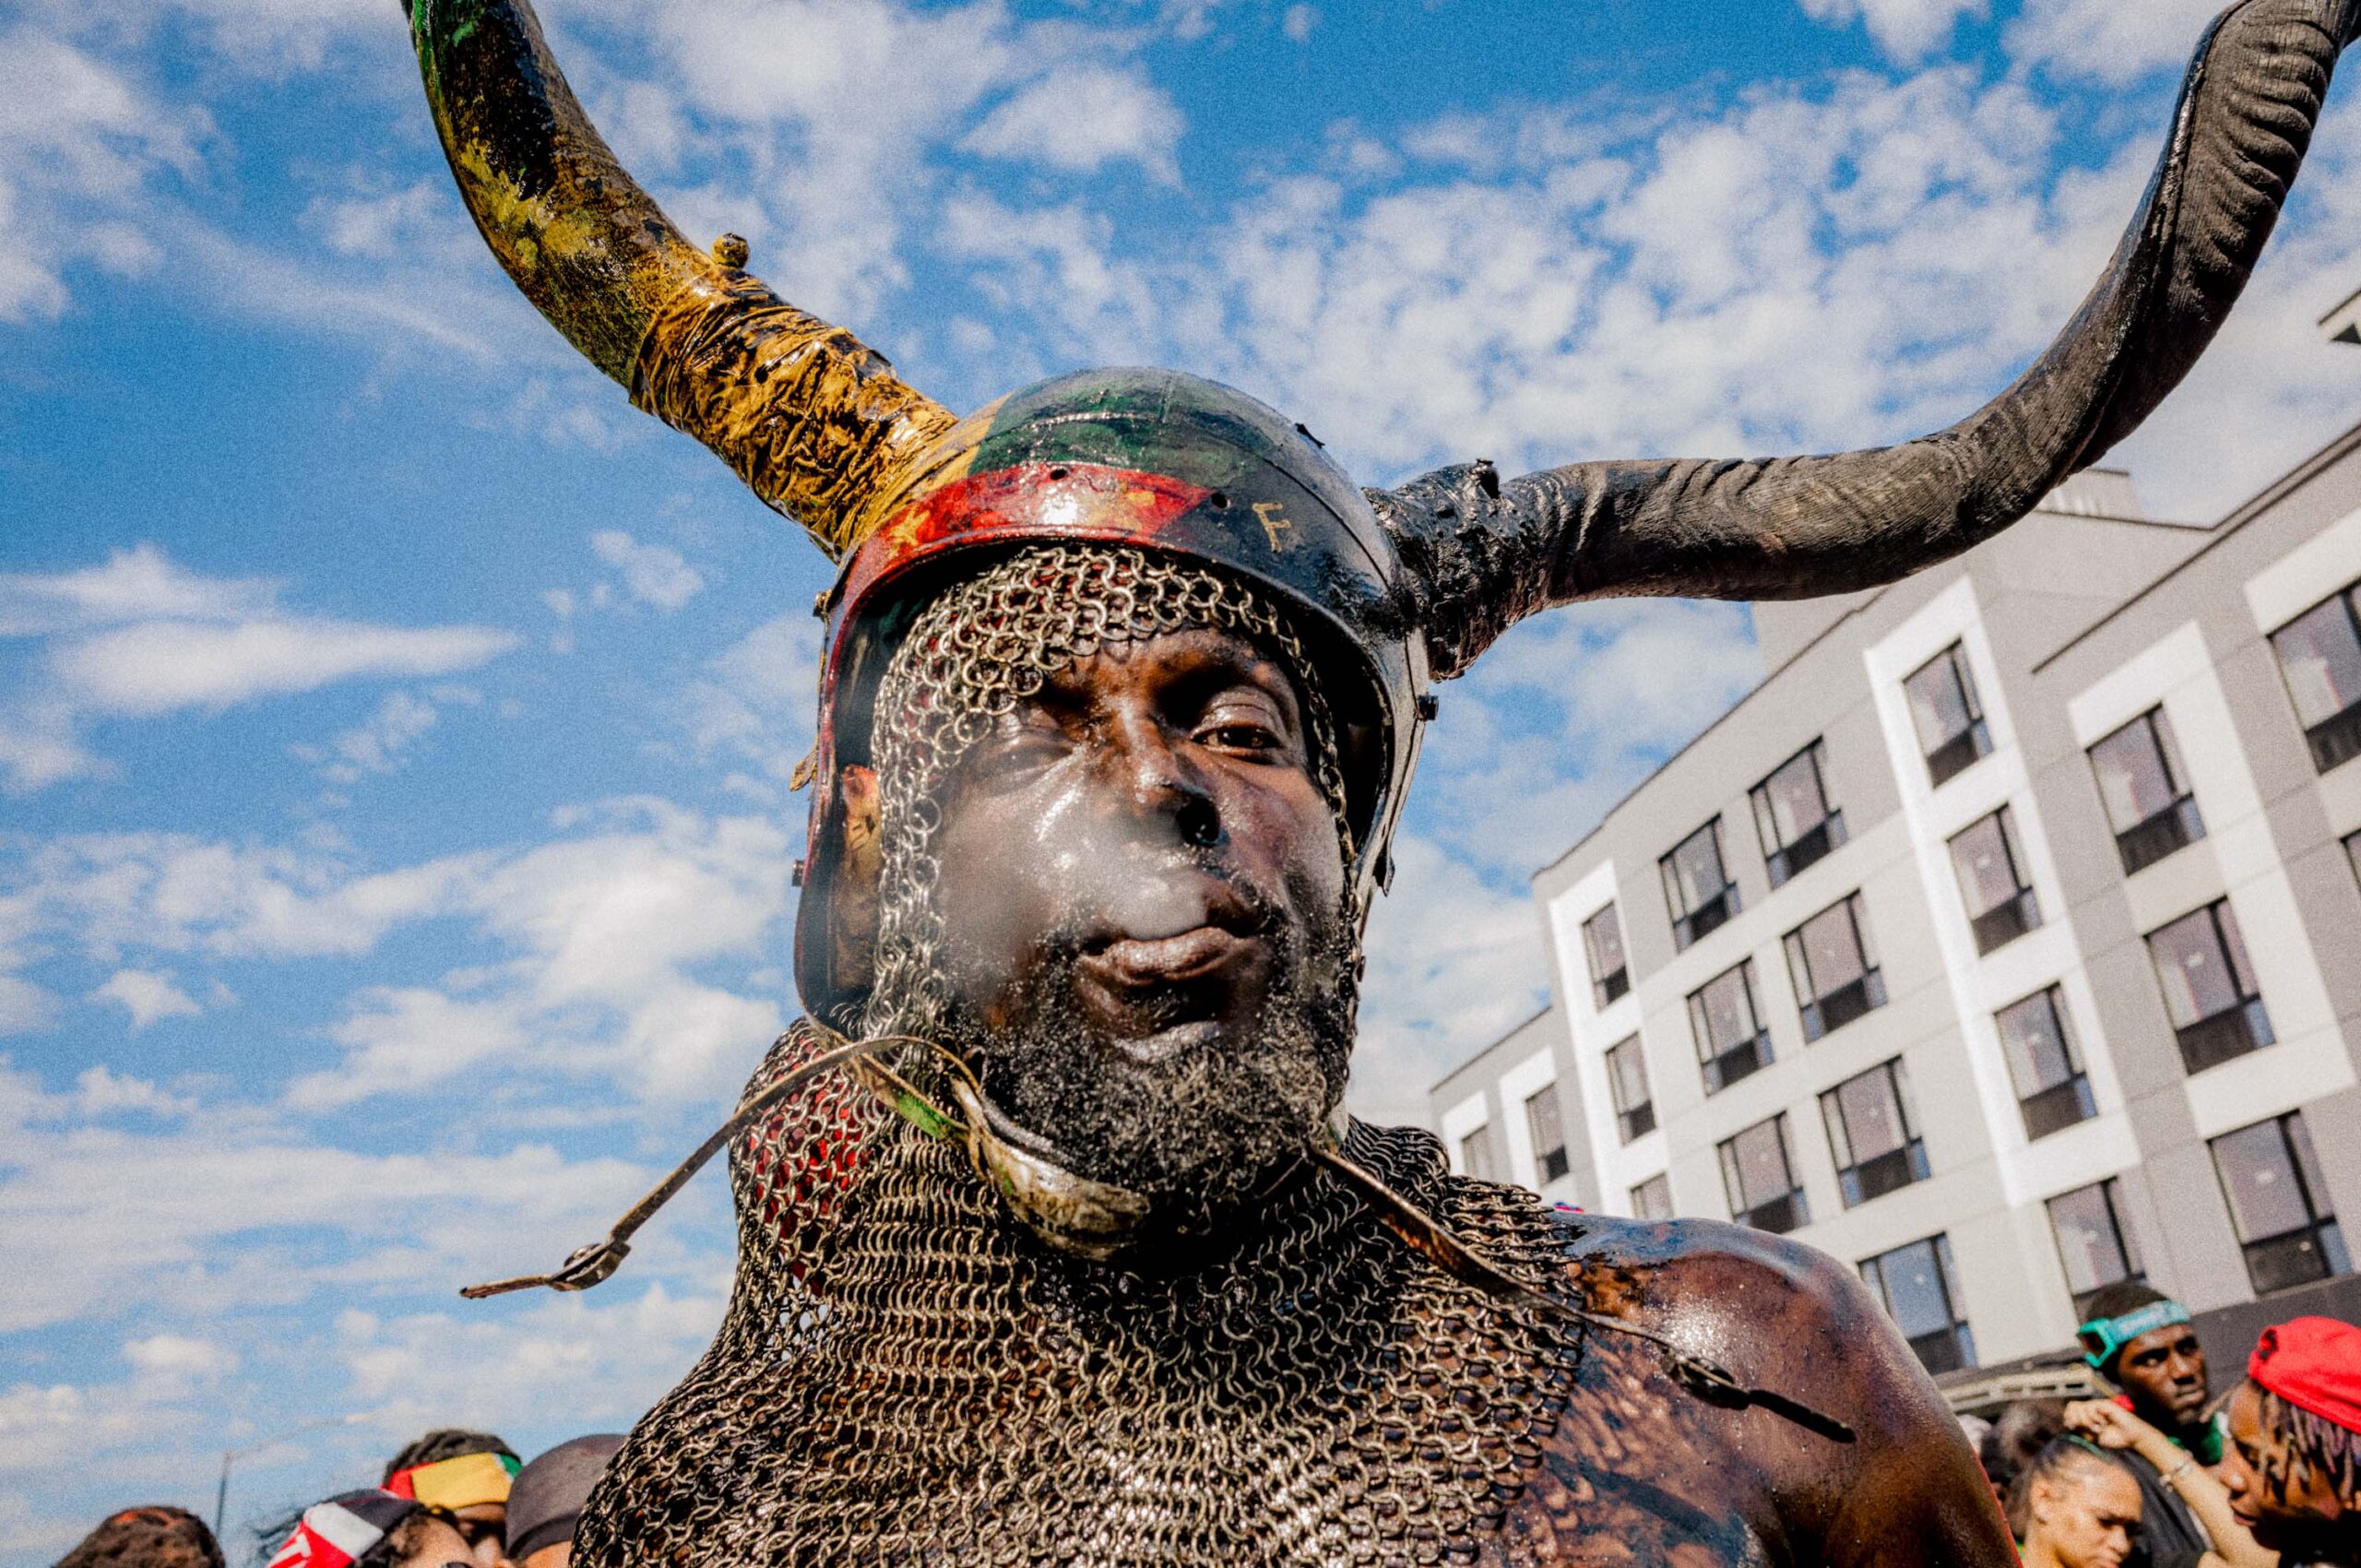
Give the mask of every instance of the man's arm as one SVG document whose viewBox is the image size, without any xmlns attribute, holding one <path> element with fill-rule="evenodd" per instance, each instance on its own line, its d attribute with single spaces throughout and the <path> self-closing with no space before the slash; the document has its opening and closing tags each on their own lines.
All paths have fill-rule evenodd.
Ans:
<svg viewBox="0 0 2361 1568">
<path fill-rule="evenodd" d="M 1573 1244 L 1572 1254 L 1595 1280 L 1612 1274 L 1637 1287 L 1631 1314 L 1726 1366 L 1740 1384 L 1782 1395 L 1845 1423 L 1856 1435 L 1853 1443 L 1836 1443 L 1760 1408 L 1726 1418 L 1744 1424 L 1732 1436 L 1771 1481 L 1775 1511 L 1800 1562 L 1824 1562 L 1833 1568 L 2015 1568 L 2014 1544 L 1964 1433 L 1921 1365 L 1857 1277 L 1815 1248 L 1710 1220 L 1640 1226 L 1606 1221 Z"/>
</svg>

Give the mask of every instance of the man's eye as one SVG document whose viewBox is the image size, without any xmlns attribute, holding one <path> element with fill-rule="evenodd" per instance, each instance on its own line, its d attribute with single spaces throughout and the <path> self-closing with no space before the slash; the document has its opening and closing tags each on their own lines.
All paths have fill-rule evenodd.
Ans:
<svg viewBox="0 0 2361 1568">
<path fill-rule="evenodd" d="M 1246 721 L 1232 721 L 1213 726 L 1200 732 L 1205 742 L 1221 749 L 1261 752 L 1277 749 L 1282 742 L 1275 733 L 1262 724 Z"/>
</svg>

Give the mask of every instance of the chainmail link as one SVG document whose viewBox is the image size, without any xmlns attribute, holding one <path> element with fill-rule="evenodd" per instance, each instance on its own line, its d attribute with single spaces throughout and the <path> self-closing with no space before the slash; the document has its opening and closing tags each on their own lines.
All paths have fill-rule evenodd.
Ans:
<svg viewBox="0 0 2361 1568">
<path fill-rule="evenodd" d="M 575 1544 L 582 1562 L 614 1568 L 910 1562 L 1023 1564 L 1402 1563 L 1470 1560 L 1535 1474 L 1573 1384 L 1583 1347 L 1557 1320 L 1470 1289 L 1396 1243 L 1341 1181 L 1312 1168 L 1241 1220 L 1228 1251 L 1177 1277 L 1078 1260 L 1042 1245 L 956 1148 L 892 1114 L 847 1076 L 830 1075 L 740 1137 L 730 1151 L 740 1252 L 730 1312 L 700 1364 L 640 1425 L 595 1492 Z M 931 965 L 943 933 L 931 912 L 936 791 L 959 756 L 1060 665 L 1106 643 L 1187 626 L 1237 628 L 1305 668 L 1284 622 L 1242 585 L 1123 550 L 1060 548 L 1026 553 L 947 593 L 921 614 L 882 686 L 876 744 L 884 859 L 877 994 L 863 1022 L 872 1031 L 920 1032 L 942 999 Z M 1540 1283 L 1559 1272 L 1560 1231 L 1527 1194 L 1449 1178 L 1433 1138 L 1354 1125 L 1346 1150 L 1503 1267 Z M 748 1088 L 750 1098 L 825 1047 L 808 1023 L 780 1039 Z M 1306 704 L 1319 779 L 1345 825 L 1332 728 L 1315 692 Z"/>
</svg>

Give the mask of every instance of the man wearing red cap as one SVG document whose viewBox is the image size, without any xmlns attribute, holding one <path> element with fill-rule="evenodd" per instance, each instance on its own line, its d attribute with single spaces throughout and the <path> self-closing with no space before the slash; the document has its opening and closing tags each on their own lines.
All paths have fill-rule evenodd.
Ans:
<svg viewBox="0 0 2361 1568">
<path fill-rule="evenodd" d="M 2234 1510 L 2260 1542 L 2280 1551 L 2284 1568 L 2307 1564 L 2361 1564 L 2361 1327 L 2318 1316 L 2298 1318 L 2264 1331 L 2249 1360 L 2248 1377 L 2228 1406 L 2230 1446 L 2224 1471 Z"/>
</svg>

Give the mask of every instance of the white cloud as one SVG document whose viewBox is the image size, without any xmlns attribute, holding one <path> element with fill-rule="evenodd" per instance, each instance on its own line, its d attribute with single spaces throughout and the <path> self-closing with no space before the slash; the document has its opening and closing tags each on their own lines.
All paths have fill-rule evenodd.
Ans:
<svg viewBox="0 0 2361 1568">
<path fill-rule="evenodd" d="M 2118 0 L 2027 0 L 2005 34 L 2009 53 L 2020 59 L 2041 65 L 2054 75 L 2121 87 L 2160 68 L 2180 65 L 2190 57 L 2206 24 L 2224 8 L 2218 0 L 2139 0 L 2135 5 Z"/>
<path fill-rule="evenodd" d="M 198 1016 L 204 1009 L 177 986 L 169 975 L 152 970 L 119 969 L 91 993 L 92 1000 L 111 1001 L 124 1007 L 129 1014 L 134 1033 L 168 1017 Z"/>
<path fill-rule="evenodd" d="M 624 530 L 600 530 L 590 536 L 593 551 L 602 562 L 616 569 L 631 597 L 667 612 L 679 610 L 706 587 L 704 578 L 675 551 L 661 545 L 638 543 Z"/>
<path fill-rule="evenodd" d="M 125 74 L 94 55 L 42 30 L 20 24 L 0 34 L 0 321 L 21 322 L 61 315 L 71 299 L 63 273 L 75 261 L 93 261 L 115 270 L 136 270 L 155 259 L 154 246 L 123 215 L 135 211 L 152 177 L 170 172 L 193 173 L 212 127 L 201 109 L 174 109 L 156 101 Z"/>
<path fill-rule="evenodd" d="M 170 1119 L 194 1114 L 198 1103 L 191 1098 L 169 1092 L 148 1080 L 117 1075 L 102 1063 L 87 1068 L 77 1076 L 72 1104 L 75 1112 L 86 1118 L 100 1118 L 130 1111 Z"/>
<path fill-rule="evenodd" d="M 9 788 L 23 793 L 105 767 L 79 739 L 90 722 L 107 719 L 153 719 L 189 709 L 214 713 L 246 703 L 303 694 L 351 680 L 442 675 L 479 667 L 517 646 L 514 634 L 479 626 L 400 627 L 291 613 L 279 605 L 280 584 L 259 579 L 208 578 L 177 566 L 151 545 L 113 552 L 104 564 L 56 572 L 0 574 L 0 638 L 42 638 L 34 676 L 0 705 L 0 770 Z M 362 733 L 342 766 L 364 772 L 383 758 L 413 708 L 380 711 L 376 750 Z"/>
<path fill-rule="evenodd" d="M 406 628 L 325 619 L 294 617 L 225 626 L 185 622 L 156 622 L 99 634 L 58 647 L 47 663 L 58 682 L 83 710 L 108 716 L 151 718 L 190 708 L 215 711 L 264 698 L 299 694 L 352 679 L 444 675 L 476 668 L 517 646 L 514 634 L 474 626 Z"/>
<path fill-rule="evenodd" d="M 334 785 L 351 785 L 369 776 L 394 773 L 404 764 L 409 752 L 439 723 L 443 704 L 478 705 L 481 695 L 463 687 L 443 686 L 424 695 L 405 691 L 390 692 L 364 722 L 338 733 L 325 748 L 306 745 L 290 747 L 294 755 L 317 764 L 322 777 Z"/>
<path fill-rule="evenodd" d="M 1173 151 L 1183 131 L 1183 119 L 1166 93 L 1150 84 L 1139 69 L 1077 62 L 1061 67 L 1022 89 L 1000 106 L 961 141 L 962 148 L 993 158 L 1036 160 L 1062 170 L 1091 172 L 1116 160 L 1133 161 L 1167 182 L 1178 178 Z"/>
<path fill-rule="evenodd" d="M 786 782 L 812 743 L 818 675 L 819 624 L 813 616 L 789 612 L 765 622 L 708 663 L 705 676 L 688 685 L 682 712 L 700 755 L 727 752 L 752 766 L 774 785 Z"/>
<path fill-rule="evenodd" d="M 1916 64 L 1946 42 L 1960 18 L 1986 16 L 1989 0 L 1800 0 L 1804 12 L 1817 19 L 1840 26 L 1861 20 L 1885 53 L 1899 64 Z"/>
</svg>

